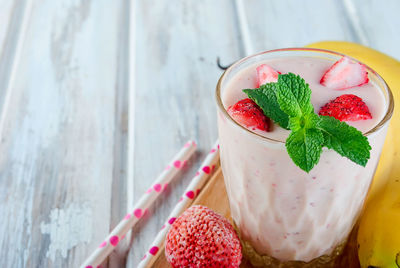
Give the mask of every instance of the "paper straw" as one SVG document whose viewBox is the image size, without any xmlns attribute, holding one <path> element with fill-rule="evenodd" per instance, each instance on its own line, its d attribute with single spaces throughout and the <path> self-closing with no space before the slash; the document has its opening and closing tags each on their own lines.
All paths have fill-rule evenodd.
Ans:
<svg viewBox="0 0 400 268">
<path fill-rule="evenodd" d="M 157 178 L 151 187 L 143 195 L 135 205 L 131 213 L 127 213 L 126 215 L 98 247 L 85 261 L 81 266 L 81 268 L 97 268 L 107 257 L 124 237 L 129 230 L 136 225 L 149 208 L 166 188 L 170 182 L 174 179 L 180 170 L 182 168 L 186 165 L 187 161 L 196 150 L 196 143 L 193 141 L 188 141 L 167 166 L 164 170 Z"/>
<path fill-rule="evenodd" d="M 195 197 L 199 194 L 201 190 L 210 176 L 219 158 L 219 146 L 217 141 L 209 153 L 189 185 L 180 199 L 168 217 L 167 220 L 155 238 L 149 249 L 141 261 L 138 265 L 139 268 L 143 268 L 150 264 L 153 259 L 156 255 L 163 243 L 166 235 L 171 226 L 176 219 L 193 201 Z"/>
</svg>

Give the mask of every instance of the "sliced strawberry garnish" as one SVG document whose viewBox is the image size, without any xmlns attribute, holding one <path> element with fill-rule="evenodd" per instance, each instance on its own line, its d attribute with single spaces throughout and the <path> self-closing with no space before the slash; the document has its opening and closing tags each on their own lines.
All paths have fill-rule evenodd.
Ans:
<svg viewBox="0 0 400 268">
<path fill-rule="evenodd" d="M 257 72 L 257 84 L 256 86 L 257 88 L 262 85 L 267 83 L 276 82 L 278 81 L 278 76 L 280 73 L 275 70 L 271 67 L 265 64 L 262 64 L 256 68 Z"/>
<path fill-rule="evenodd" d="M 371 119 L 372 117 L 368 107 L 361 98 L 355 95 L 351 94 L 346 94 L 340 96 L 324 105 L 319 111 L 319 115 L 331 116 L 341 121 L 354 121 Z"/>
<path fill-rule="evenodd" d="M 368 83 L 368 73 L 366 67 L 362 63 L 354 62 L 347 57 L 343 57 L 332 65 L 330 69 L 324 74 L 320 81 L 321 84 L 332 89 L 341 90 L 358 86 Z"/>
<path fill-rule="evenodd" d="M 237 103 L 231 106 L 227 110 L 231 117 L 240 124 L 244 126 L 253 130 L 257 129 L 265 131 L 268 131 L 269 127 L 269 119 L 263 113 L 263 112 L 255 102 L 248 98 L 247 98 L 237 102 Z"/>
</svg>

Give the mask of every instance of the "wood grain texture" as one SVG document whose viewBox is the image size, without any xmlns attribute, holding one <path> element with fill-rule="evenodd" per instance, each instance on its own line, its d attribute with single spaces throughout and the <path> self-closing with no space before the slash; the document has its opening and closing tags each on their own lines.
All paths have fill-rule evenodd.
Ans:
<svg viewBox="0 0 400 268">
<path fill-rule="evenodd" d="M 134 146 L 135 154 L 133 166 L 134 171 L 133 200 L 137 200 L 167 163 L 169 159 L 190 137 L 197 141 L 201 152 L 197 155 L 192 163 L 192 167 L 171 189 L 171 193 L 157 204 L 154 216 L 134 232 L 132 248 L 129 255 L 127 267 L 135 267 L 146 251 L 167 216 L 175 204 L 184 188 L 189 182 L 202 158 L 217 138 L 214 92 L 217 81 L 222 72 L 216 65 L 218 55 L 228 62 L 238 59 L 241 55 L 233 1 L 162 1 L 150 0 L 148 1 L 136 1 L 136 7 L 131 15 L 135 16 L 135 63 L 135 83 L 132 87 L 135 91 L 134 130 Z"/>
<path fill-rule="evenodd" d="M 9 92 L 9 84 L 11 79 L 12 79 L 16 64 L 18 52 L 21 48 L 23 41 L 23 36 L 27 22 L 27 12 L 30 10 L 29 5 L 26 0 L 1 0 L 0 3 L 0 73 L 0 111 L 3 110 L 3 105 L 7 96 L 7 92 Z"/>
<path fill-rule="evenodd" d="M 123 147 L 123 110 L 120 106 L 122 96 L 120 90 L 126 89 L 126 85 L 121 85 L 118 72 L 121 72 L 118 36 L 121 29 L 121 21 L 122 1 L 94 1 L 85 0 L 63 1 L 34 1 L 30 11 L 22 48 L 15 72 L 17 79 L 11 80 L 9 97 L 2 124 L 0 152 L 0 214 L 3 218 L 0 222 L 0 257 L 3 267 L 78 267 L 83 260 L 102 240 L 110 228 L 112 191 L 119 176 L 120 158 L 114 146 Z"/>
<path fill-rule="evenodd" d="M 13 13 L 13 10 L 15 2 L 11 0 L 1 0 L 0 3 L 0 25 L 3 27 L 0 27 L 0 59 L 2 58 L 4 48 L 7 35 L 9 32 L 10 24 Z"/>
<path fill-rule="evenodd" d="M 357 41 L 351 23 L 348 19 L 343 7 L 339 1 L 320 1 L 316 0 L 306 1 L 293 1 L 289 0 L 277 1 L 267 1 L 247 0 L 243 6 L 247 15 L 247 21 L 241 22 L 248 25 L 250 42 L 253 44 L 254 50 L 250 53 L 285 47 L 300 47 L 312 42 L 327 40 L 338 40 Z"/>
<path fill-rule="evenodd" d="M 400 36 L 399 32 L 400 26 L 400 17 L 397 15 L 400 10 L 400 1 L 394 0 L 388 0 L 383 2 L 378 0 L 370 0 L 366 1 L 360 0 L 348 0 L 354 7 L 354 12 L 353 16 L 358 18 L 360 22 L 360 31 L 362 31 L 366 38 L 369 46 L 398 59 L 400 59 Z"/>
<path fill-rule="evenodd" d="M 242 27 L 249 30 L 247 43 L 251 43 L 251 53 L 285 47 L 299 47 L 313 42 L 329 40 L 340 40 L 354 42 L 369 46 L 400 59 L 400 37 L 397 33 L 400 26 L 400 18 L 395 14 L 400 8 L 400 1 L 392 0 L 387 1 L 371 0 L 366 1 L 360 0 L 322 1 L 314 0 L 302 2 L 288 0 L 278 1 L 265 1 L 249 0 L 243 5 L 246 15 L 246 21 L 241 20 Z"/>
</svg>

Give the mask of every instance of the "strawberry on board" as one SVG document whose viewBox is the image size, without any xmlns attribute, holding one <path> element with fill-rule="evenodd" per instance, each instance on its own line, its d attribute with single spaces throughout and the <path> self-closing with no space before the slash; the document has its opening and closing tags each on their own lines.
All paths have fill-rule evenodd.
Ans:
<svg viewBox="0 0 400 268">
<path fill-rule="evenodd" d="M 177 219 L 173 223 L 166 237 L 165 252 L 166 260 L 174 267 L 179 268 L 189 267 L 238 268 L 241 262 L 242 256 L 240 240 L 228 220 L 205 206 L 197 205 L 189 208 Z"/>
<path fill-rule="evenodd" d="M 351 94 L 346 94 L 340 96 L 324 105 L 319 111 L 319 115 L 330 116 L 335 118 L 341 121 L 354 121 L 371 119 L 372 117 L 368 107 L 361 98 L 355 95 Z"/>
<path fill-rule="evenodd" d="M 256 86 L 257 88 L 264 84 L 278 81 L 278 76 L 280 73 L 269 66 L 265 64 L 261 64 L 256 68 L 257 74 L 257 84 Z"/>
<path fill-rule="evenodd" d="M 253 130 L 258 129 L 264 131 L 268 131 L 269 127 L 269 121 L 268 117 L 266 117 L 261 109 L 255 102 L 248 98 L 247 98 L 237 102 L 237 103 L 229 107 L 227 110 L 231 117 L 241 125 Z"/>
<path fill-rule="evenodd" d="M 369 82 L 367 68 L 363 64 L 353 61 L 347 57 L 343 57 L 332 65 L 328 70 L 323 76 L 319 82 L 326 87 L 338 90 L 342 90 L 358 86 L 365 84 Z"/>
</svg>

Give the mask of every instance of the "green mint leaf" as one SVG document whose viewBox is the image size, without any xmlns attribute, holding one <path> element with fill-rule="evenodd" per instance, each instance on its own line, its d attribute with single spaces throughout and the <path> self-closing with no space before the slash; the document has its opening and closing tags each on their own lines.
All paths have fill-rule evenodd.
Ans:
<svg viewBox="0 0 400 268">
<path fill-rule="evenodd" d="M 295 164 L 305 171 L 308 172 L 318 163 L 322 149 L 322 145 L 324 141 L 324 137 L 320 130 L 314 128 L 306 129 L 304 128 L 297 131 L 292 131 L 286 141 L 286 147 L 289 155 Z"/>
<path fill-rule="evenodd" d="M 327 116 L 320 116 L 320 120 L 317 127 L 323 134 L 324 138 L 324 146 L 330 149 L 334 150 L 341 155 L 360 165 L 365 167 L 370 157 L 370 153 L 371 147 L 367 138 L 360 131 L 344 122 L 342 122 L 335 118 Z"/>
<path fill-rule="evenodd" d="M 318 115 L 313 113 L 311 113 L 309 114 L 304 115 L 297 117 L 290 117 L 289 120 L 289 128 L 293 131 L 298 131 L 298 130 L 306 128 L 306 129 L 315 128 L 318 124 L 319 120 L 320 120 Z"/>
<path fill-rule="evenodd" d="M 291 117 L 297 117 L 311 113 L 313 113 L 314 110 L 310 100 L 311 100 L 311 91 L 308 84 L 306 83 L 304 79 L 299 76 L 292 73 L 280 75 L 276 84 L 276 96 L 281 110 L 283 111 Z"/>
<path fill-rule="evenodd" d="M 264 114 L 278 124 L 283 128 L 288 129 L 289 118 L 287 114 L 283 112 L 280 108 L 276 98 L 274 83 L 270 83 L 261 86 L 257 89 L 245 89 L 243 90 L 248 96 L 251 99 L 263 110 Z"/>
</svg>

